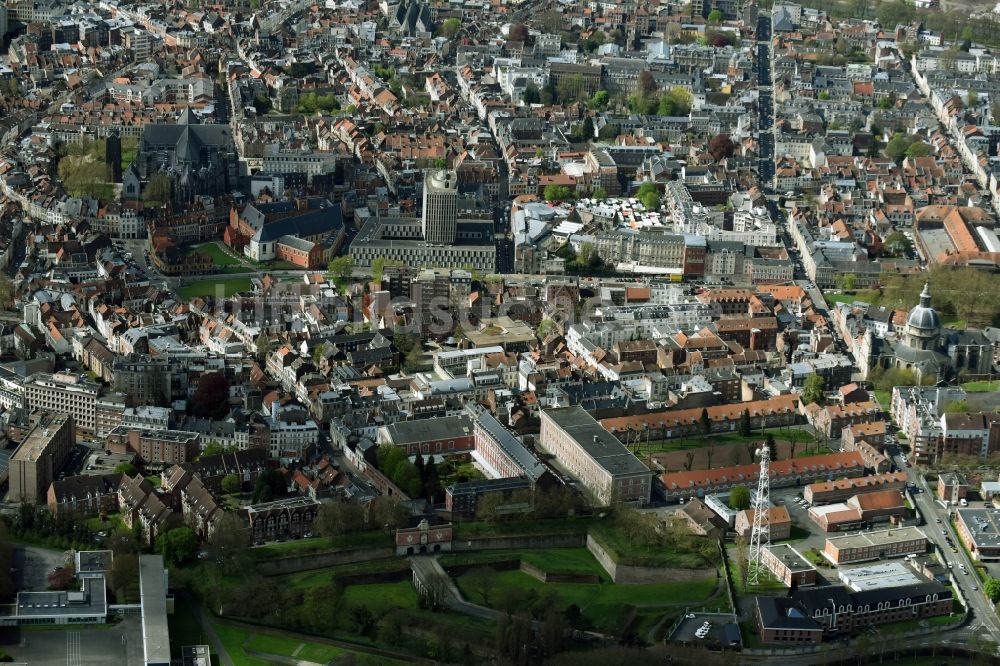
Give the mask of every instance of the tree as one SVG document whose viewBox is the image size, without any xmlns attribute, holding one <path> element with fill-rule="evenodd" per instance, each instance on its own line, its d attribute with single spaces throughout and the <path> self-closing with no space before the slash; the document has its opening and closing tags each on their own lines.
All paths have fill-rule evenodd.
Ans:
<svg viewBox="0 0 1000 666">
<path fill-rule="evenodd" d="M 152 203 L 164 204 L 171 200 L 173 180 L 166 173 L 158 172 L 152 176 L 143 191 L 142 196 L 145 201 Z"/>
<path fill-rule="evenodd" d="M 826 382 L 825 378 L 817 374 L 812 374 L 806 378 L 803 386 L 802 401 L 807 405 L 815 403 L 822 404 L 824 400 L 824 393 Z"/>
<path fill-rule="evenodd" d="M 639 74 L 638 85 L 638 92 L 642 98 L 652 98 L 659 89 L 659 87 L 653 75 L 649 70 L 644 70 Z"/>
<path fill-rule="evenodd" d="M 572 190 L 568 186 L 551 184 L 545 187 L 543 191 L 543 196 L 546 200 L 553 201 L 561 201 L 572 198 L 573 194 Z"/>
<path fill-rule="evenodd" d="M 911 250 L 912 246 L 908 238 L 903 233 L 896 231 L 888 235 L 883 242 L 883 251 L 887 256 L 896 257 L 903 257 L 908 256 Z"/>
<path fill-rule="evenodd" d="M 352 502 L 341 502 L 330 504 L 323 504 L 320 508 L 316 520 L 316 528 L 319 535 L 330 538 L 362 531 L 365 527 L 365 511 L 359 504 Z"/>
<path fill-rule="evenodd" d="M 551 607 L 545 612 L 541 632 L 541 640 L 544 651 L 547 656 L 551 656 L 556 654 L 563 649 L 565 638 L 565 619 L 563 614 L 555 607 Z"/>
<path fill-rule="evenodd" d="M 765 440 L 765 447 L 769 450 L 770 458 L 773 461 L 778 459 L 777 450 L 774 436 L 770 433 L 767 433 Z"/>
<path fill-rule="evenodd" d="M 745 438 L 751 436 L 752 430 L 750 414 L 748 409 L 744 409 L 741 416 L 740 429 L 740 435 Z"/>
<path fill-rule="evenodd" d="M 609 95 L 607 91 L 603 90 L 597 90 L 588 102 L 588 107 L 597 110 L 602 110 L 607 107 L 609 100 Z"/>
<path fill-rule="evenodd" d="M 134 477 L 138 472 L 138 470 L 134 464 L 126 462 L 121 463 L 114 468 L 114 473 L 120 473 L 130 477 Z"/>
<path fill-rule="evenodd" d="M 896 133 L 888 143 L 885 148 L 885 155 L 897 162 L 901 162 L 910 144 L 908 138 L 902 133 Z"/>
<path fill-rule="evenodd" d="M 850 292 L 854 291 L 856 284 L 856 274 L 852 273 L 839 273 L 836 278 L 835 281 L 839 288 L 845 291 Z"/>
<path fill-rule="evenodd" d="M 699 421 L 699 432 L 702 437 L 707 437 L 711 432 L 711 421 L 706 408 L 703 408 Z"/>
<path fill-rule="evenodd" d="M 332 259 L 329 263 L 328 268 L 329 272 L 342 279 L 350 279 L 353 273 L 354 265 L 351 255 L 343 255 Z"/>
<path fill-rule="evenodd" d="M 75 584 L 75 573 L 72 567 L 59 566 L 47 574 L 47 580 L 49 589 L 54 590 L 68 590 Z"/>
<path fill-rule="evenodd" d="M 709 14 L 707 18 L 708 23 L 715 24 L 721 23 L 724 17 L 722 12 L 718 9 L 713 9 Z"/>
<path fill-rule="evenodd" d="M 979 99 L 978 93 L 974 90 L 970 89 L 967 94 L 966 101 L 966 105 L 971 108 L 977 106 Z"/>
<path fill-rule="evenodd" d="M 168 564 L 179 565 L 192 561 L 195 557 L 198 545 L 194 531 L 187 527 L 178 527 L 158 536 L 156 540 L 156 549 Z"/>
<path fill-rule="evenodd" d="M 737 511 L 744 510 L 750 508 L 751 502 L 751 497 L 749 489 L 744 485 L 738 485 L 731 490 L 729 500 L 729 507 Z"/>
<path fill-rule="evenodd" d="M 728 134 L 723 133 L 717 135 L 710 140 L 707 147 L 708 151 L 716 160 L 720 160 L 726 157 L 731 157 L 734 153 L 737 145 L 732 141 Z"/>
<path fill-rule="evenodd" d="M 652 211 L 657 211 L 660 207 L 660 197 L 658 192 L 649 192 L 641 197 L 641 201 L 646 209 Z"/>
<path fill-rule="evenodd" d="M 205 373 L 200 377 L 189 410 L 191 414 L 205 418 L 222 419 L 229 413 L 230 386 L 228 381 L 222 372 Z"/>
<path fill-rule="evenodd" d="M 905 152 L 905 156 L 913 158 L 928 156 L 932 154 L 933 150 L 930 145 L 922 141 L 918 140 L 909 145 Z"/>
<path fill-rule="evenodd" d="M 222 478 L 221 485 L 221 489 L 224 494 L 235 494 L 240 492 L 242 488 L 242 483 L 238 475 L 231 473 Z"/>
<path fill-rule="evenodd" d="M 255 341 L 255 349 L 257 356 L 263 358 L 270 350 L 270 340 L 266 333 L 262 332 Z"/>
<path fill-rule="evenodd" d="M 983 590 L 987 597 L 994 603 L 1000 602 L 1000 579 L 988 577 L 983 585 Z"/>
<path fill-rule="evenodd" d="M 944 413 L 966 413 L 970 411 L 969 403 L 965 400 L 956 400 L 948 403 L 944 409 Z"/>
<path fill-rule="evenodd" d="M 444 21 L 439 28 L 438 33 L 441 36 L 450 39 L 461 29 L 461 23 L 458 18 L 449 18 Z"/>
<path fill-rule="evenodd" d="M 598 186 L 593 190 L 592 194 L 592 198 L 599 200 L 607 199 L 608 195 L 607 191 L 603 186 Z"/>
<path fill-rule="evenodd" d="M 367 636 L 374 630 L 377 620 L 373 613 L 364 603 L 351 607 L 348 615 L 357 633 L 363 636 Z"/>
<path fill-rule="evenodd" d="M 382 495 L 374 499 L 369 505 L 368 517 L 370 528 L 380 528 L 384 527 L 390 531 L 405 526 L 411 514 L 400 500 L 394 496 L 388 496 Z"/>
<path fill-rule="evenodd" d="M 533 81 L 529 81 L 526 86 L 522 98 L 523 103 L 528 105 L 541 103 L 541 93 Z"/>
<path fill-rule="evenodd" d="M 255 97 L 253 105 L 255 110 L 258 115 L 263 115 L 269 112 L 273 106 L 268 95 L 264 93 L 258 93 Z"/>
<path fill-rule="evenodd" d="M 476 568 L 465 577 L 468 585 L 482 600 L 483 605 L 489 606 L 491 596 L 496 587 L 497 581 L 496 571 L 491 567 L 485 566 Z"/>
<path fill-rule="evenodd" d="M 237 572 L 242 572 L 246 570 L 245 564 L 250 555 L 248 548 L 250 544 L 250 534 L 246 525 L 234 512 L 226 511 L 217 521 L 208 539 L 206 546 L 208 554 L 212 562 L 216 563 L 225 573 L 230 575 Z"/>
<path fill-rule="evenodd" d="M 508 40 L 516 42 L 527 42 L 529 35 L 528 27 L 522 23 L 518 23 L 510 26 L 508 33 Z"/>
<path fill-rule="evenodd" d="M 111 591 L 117 594 L 121 591 L 135 587 L 138 588 L 139 576 L 139 563 L 137 555 L 133 554 L 114 555 L 113 562 L 108 581 Z"/>
</svg>

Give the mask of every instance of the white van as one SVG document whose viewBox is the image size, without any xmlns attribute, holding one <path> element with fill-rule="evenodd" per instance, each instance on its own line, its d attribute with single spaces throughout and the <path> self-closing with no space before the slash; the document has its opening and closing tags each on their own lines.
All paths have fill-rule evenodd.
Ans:
<svg viewBox="0 0 1000 666">
<path fill-rule="evenodd" d="M 968 505 L 968 503 L 966 499 L 962 498 L 961 500 L 960 498 L 960 506 L 963 507 L 967 507 Z"/>
</svg>

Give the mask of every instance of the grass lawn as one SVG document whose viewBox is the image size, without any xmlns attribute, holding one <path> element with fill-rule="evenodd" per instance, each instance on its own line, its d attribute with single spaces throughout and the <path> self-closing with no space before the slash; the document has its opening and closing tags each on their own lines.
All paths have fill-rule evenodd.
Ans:
<svg viewBox="0 0 1000 666">
<path fill-rule="evenodd" d="M 711 595 L 717 585 L 717 581 L 713 579 L 660 584 L 638 585 L 543 583 L 519 571 L 509 571 L 496 573 L 495 591 L 501 592 L 506 588 L 518 588 L 527 592 L 533 590 L 539 594 L 545 591 L 556 591 L 564 607 L 574 603 L 579 606 L 586 617 L 597 627 L 608 627 L 614 624 L 624 605 L 651 606 L 666 606 L 674 604 L 697 604 Z M 465 597 L 477 603 L 482 601 L 481 597 L 465 585 L 467 574 L 457 578 L 457 582 Z M 494 598 L 500 598 L 503 594 L 494 594 L 490 601 L 494 603 Z"/>
<path fill-rule="evenodd" d="M 585 533 L 593 523 L 595 519 L 588 517 L 577 518 L 497 521 L 499 522 L 479 521 L 473 521 L 456 523 L 454 529 L 455 539 L 460 540 L 487 536 L 512 535 Z"/>
<path fill-rule="evenodd" d="M 883 410 L 887 412 L 890 410 L 891 406 L 892 393 L 888 390 L 883 390 L 875 389 L 873 392 Z"/>
<path fill-rule="evenodd" d="M 967 326 L 967 321 L 956 315 L 948 314 L 940 314 L 941 320 L 943 326 L 948 327 L 952 327 L 958 330 L 964 330 Z"/>
<path fill-rule="evenodd" d="M 182 647 L 188 645 L 208 645 L 209 641 L 206 634 L 202 630 L 201 626 L 193 612 L 192 602 L 183 598 L 176 598 L 174 613 L 168 616 L 169 633 L 171 642 L 171 653 L 180 654 Z"/>
<path fill-rule="evenodd" d="M 267 544 L 253 549 L 254 553 L 258 559 L 268 559 L 276 557 L 299 555 L 306 553 L 334 550 L 367 548 L 384 546 L 390 548 L 393 544 L 393 538 L 381 529 L 375 531 L 358 533 L 330 538 L 311 538 L 286 541 Z"/>
<path fill-rule="evenodd" d="M 925 626 L 939 626 L 946 625 L 957 620 L 959 616 L 956 614 L 909 620 L 881 625 L 878 628 L 880 633 L 902 633 L 916 630 Z"/>
<path fill-rule="evenodd" d="M 755 431 L 748 437 L 744 437 L 737 432 L 719 434 L 704 438 L 681 438 L 661 440 L 652 440 L 648 442 L 641 442 L 637 445 L 638 449 L 637 455 L 675 451 L 679 450 L 704 448 L 709 444 L 728 444 L 751 441 L 760 441 L 762 437 L 759 431 Z M 813 443 L 817 440 L 811 433 L 798 429 L 772 428 L 764 431 L 774 436 L 776 441 L 781 442 Z M 808 454 L 804 451 L 797 453 L 797 457 Z"/>
<path fill-rule="evenodd" d="M 729 549 L 729 569 L 734 591 L 739 596 L 750 596 L 758 594 L 781 594 L 787 590 L 783 584 L 773 578 L 767 570 L 763 569 L 758 580 L 761 581 L 755 586 L 748 586 L 744 592 L 743 575 L 743 570 L 736 560 L 738 555 L 735 549 Z"/>
<path fill-rule="evenodd" d="M 377 615 L 397 608 L 417 609 L 417 597 L 415 589 L 410 579 L 393 583 L 389 583 L 365 585 L 350 585 L 344 588 L 340 602 L 344 608 L 362 604 L 366 605 Z"/>
<path fill-rule="evenodd" d="M 336 575 L 346 575 L 406 570 L 410 567 L 404 559 L 391 558 L 339 565 L 289 574 L 279 577 L 284 585 L 298 589 L 307 589 L 332 583 Z"/>
<path fill-rule="evenodd" d="M 594 524 L 589 533 L 608 553 L 617 563 L 637 566 L 686 568 L 691 569 L 703 569 L 709 566 L 709 562 L 718 559 L 717 549 L 706 538 L 692 536 L 683 541 L 679 540 L 657 544 L 641 544 L 630 542 L 623 537 L 621 532 L 613 522 Z M 713 553 L 713 560 L 708 560 L 701 554 L 706 551 Z"/>
<path fill-rule="evenodd" d="M 243 649 L 243 644 L 249 637 L 249 633 L 241 628 L 221 623 L 214 623 L 213 627 L 225 649 L 235 666 L 271 666 L 271 662 L 249 656 Z"/>
<path fill-rule="evenodd" d="M 591 553 L 585 548 L 552 549 L 523 551 L 502 550 L 447 554 L 439 558 L 443 566 L 449 566 L 480 563 L 487 566 L 492 562 L 515 559 L 525 561 L 544 571 L 552 573 L 597 574 L 606 582 L 608 581 L 606 573 Z"/>
<path fill-rule="evenodd" d="M 237 265 L 239 262 L 221 249 L 217 243 L 211 242 L 189 247 L 185 255 L 189 255 L 197 251 L 199 251 L 210 256 L 213 263 L 220 266 Z"/>
<path fill-rule="evenodd" d="M 216 281 L 207 280 L 192 282 L 177 289 L 178 295 L 187 301 L 199 296 L 216 296 L 220 288 L 225 298 L 239 292 L 248 291 L 252 288 L 250 278 L 222 278 Z"/>
<path fill-rule="evenodd" d="M 985 392 L 1000 391 L 1000 380 L 995 380 L 993 381 L 973 381 L 962 384 L 962 387 L 968 392 L 972 393 Z"/>
</svg>

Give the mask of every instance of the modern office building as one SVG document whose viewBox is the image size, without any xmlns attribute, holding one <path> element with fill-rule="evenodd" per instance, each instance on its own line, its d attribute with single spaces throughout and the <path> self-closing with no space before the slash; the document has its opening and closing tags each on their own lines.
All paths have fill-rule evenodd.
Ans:
<svg viewBox="0 0 1000 666">
<path fill-rule="evenodd" d="M 1000 560 L 1000 510 L 983 508 L 963 508 L 956 511 L 955 525 L 963 542 L 974 558 L 980 561 L 995 561 Z"/>
<path fill-rule="evenodd" d="M 74 418 L 64 413 L 43 414 L 42 419 L 28 434 L 11 456 L 9 464 L 9 500 L 34 504 L 45 502 L 48 489 L 57 474 L 62 468 L 75 445 Z"/>
<path fill-rule="evenodd" d="M 28 409 L 38 409 L 54 412 L 63 412 L 72 416 L 74 425 L 78 428 L 92 432 L 95 427 L 96 404 L 100 389 L 98 384 L 75 375 L 64 373 L 36 373 L 25 382 L 25 398 Z"/>
<path fill-rule="evenodd" d="M 424 239 L 429 244 L 451 245 L 455 242 L 458 192 L 458 179 L 455 171 L 438 170 L 425 174 L 423 194 L 422 227 Z"/>
</svg>

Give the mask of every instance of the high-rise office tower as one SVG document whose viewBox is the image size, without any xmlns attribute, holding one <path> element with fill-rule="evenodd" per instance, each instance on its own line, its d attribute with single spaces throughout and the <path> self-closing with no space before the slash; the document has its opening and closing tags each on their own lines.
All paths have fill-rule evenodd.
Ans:
<svg viewBox="0 0 1000 666">
<path fill-rule="evenodd" d="M 456 172 L 447 170 L 437 170 L 425 174 L 423 198 L 422 227 L 424 241 L 430 244 L 453 245 L 456 238 L 456 225 L 458 186 Z"/>
</svg>

